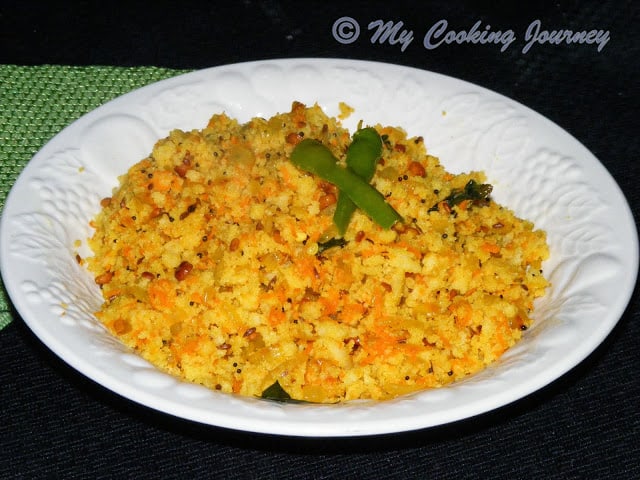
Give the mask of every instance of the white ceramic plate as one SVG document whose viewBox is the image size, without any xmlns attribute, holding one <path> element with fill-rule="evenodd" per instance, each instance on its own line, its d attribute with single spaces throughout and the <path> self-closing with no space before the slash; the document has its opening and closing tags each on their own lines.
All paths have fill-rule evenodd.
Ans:
<svg viewBox="0 0 640 480">
<path fill-rule="evenodd" d="M 345 60 L 295 59 L 239 64 L 203 70 L 162 81 L 120 97 L 79 119 L 49 142 L 26 167 L 7 198 L 1 225 L 0 254 L 3 278 L 15 306 L 27 324 L 47 346 L 75 369 L 118 394 L 157 410 L 202 423 L 249 431 L 302 436 L 351 436 L 405 431 L 447 423 L 486 412 L 518 399 L 546 385 L 579 363 L 604 340 L 624 311 L 635 284 L 638 267 L 638 238 L 630 210 L 618 186 L 596 158 L 568 133 L 535 112 L 507 98 L 477 86 L 434 73 L 393 65 Z M 100 307 L 101 295 L 91 276 L 76 264 L 74 242 L 90 236 L 89 221 L 99 209 L 99 199 L 110 194 L 118 175 L 149 153 L 155 141 L 174 129 L 203 128 L 213 113 L 224 111 L 242 121 L 289 110 L 293 100 L 319 104 L 330 114 L 337 115 L 340 100 L 356 108 L 346 125 L 351 129 L 360 121 L 403 126 L 410 135 L 422 135 L 430 152 L 438 156 L 449 171 L 485 170 L 494 186 L 494 197 L 548 232 L 552 258 L 543 267 L 553 287 L 537 305 L 534 325 L 524 334 L 524 340 L 486 371 L 446 388 L 414 394 L 387 402 L 359 402 L 328 406 L 277 403 L 228 395 L 179 381 L 160 372 L 130 352 L 104 330 L 92 313 Z"/>
</svg>

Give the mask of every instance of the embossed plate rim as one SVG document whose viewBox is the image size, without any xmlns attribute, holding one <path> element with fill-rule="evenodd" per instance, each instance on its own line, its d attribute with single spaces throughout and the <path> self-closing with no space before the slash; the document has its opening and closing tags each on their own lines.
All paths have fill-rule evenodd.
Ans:
<svg viewBox="0 0 640 480">
<path fill-rule="evenodd" d="M 0 226 L 0 263 L 7 291 L 25 322 L 44 344 L 79 372 L 122 396 L 165 413 L 211 425 L 256 432 L 304 436 L 351 436 L 398 432 L 434 426 L 474 416 L 515 401 L 553 381 L 580 362 L 604 340 L 622 315 L 635 285 L 638 261 L 638 239 L 630 209 L 618 186 L 600 162 L 570 134 L 532 110 L 501 95 L 465 81 L 427 71 L 392 64 L 336 59 L 287 59 L 243 63 L 205 69 L 164 80 L 119 97 L 82 117 L 54 137 L 28 164 L 8 196 Z M 578 256 L 574 277 L 557 278 L 567 289 L 592 297 L 591 274 L 604 265 L 618 284 L 603 321 L 586 318 L 591 331 L 565 352 L 557 351 L 571 339 L 567 337 L 586 327 L 570 318 L 558 328 L 543 322 L 540 332 L 528 332 L 526 349 L 541 349 L 556 362 L 547 362 L 543 372 L 533 370 L 542 360 L 523 364 L 521 344 L 508 353 L 497 366 L 454 386 L 413 395 L 389 402 L 360 402 L 334 406 L 285 405 L 257 400 L 233 397 L 182 383 L 159 373 L 131 355 L 123 352 L 102 331 L 94 331 L 90 320 L 85 328 L 64 320 L 65 308 L 54 310 L 41 304 L 66 298 L 51 278 L 40 293 L 38 279 L 51 277 L 46 264 L 17 257 L 10 244 L 25 240 L 25 215 L 73 202 L 64 190 L 59 196 L 38 174 L 50 168 L 63 147 L 81 149 L 80 160 L 105 195 L 110 184 L 99 180 L 110 160 L 95 151 L 96 145 L 117 157 L 118 147 L 109 143 L 112 128 L 119 135 L 129 128 L 146 141 L 165 136 L 169 127 L 200 128 L 213 111 L 198 107 L 197 102 L 224 105 L 229 113 L 245 121 L 252 115 L 275 113 L 270 93 L 279 99 L 313 101 L 312 96 L 333 115 L 339 100 L 356 106 L 356 113 L 345 123 L 351 127 L 360 117 L 369 122 L 393 123 L 418 129 L 409 134 L 425 134 L 426 142 L 450 169 L 452 148 L 457 153 L 477 147 L 472 153 L 487 151 L 491 168 L 507 169 L 499 154 L 528 155 L 530 146 L 503 142 L 503 136 L 487 147 L 483 141 L 495 133 L 478 132 L 477 142 L 459 141 L 466 129 L 464 114 L 478 108 L 496 121 L 485 129 L 506 128 L 501 109 L 508 110 L 535 132 L 542 130 L 566 158 L 578 157 L 588 183 L 596 179 L 609 198 L 618 216 L 606 219 L 599 213 L 598 219 L 622 234 L 603 256 L 594 255 L 595 263 Z M 409 126 L 399 121 L 412 113 L 411 99 L 402 97 L 404 87 L 411 87 L 424 105 L 452 107 L 445 117 L 432 108 L 419 113 L 425 116 Z M 534 158 L 542 167 L 561 166 L 568 175 L 577 175 L 574 165 L 552 151 Z M 376 107 L 376 102 L 384 103 L 389 92 L 398 97 L 403 110 Z M 459 102 L 432 104 L 431 94 L 457 93 Z M 517 178 L 511 183 L 498 181 L 497 192 L 516 197 Z M 224 84 L 227 91 L 224 99 L 197 89 L 203 85 L 213 90 Z M 315 86 L 315 90 L 305 90 L 285 82 L 289 76 Z M 147 153 L 150 145 L 130 144 L 138 150 L 135 157 L 125 159 L 130 164 Z M 174 96 L 196 102 L 191 118 Z M 366 89 L 353 89 L 349 81 L 366 79 Z M 326 85 L 314 79 L 314 73 L 331 76 Z M 609 279 L 594 276 L 593 283 L 608 285 Z M 202 98 L 188 99 L 193 92 L 202 93 Z M 449 134 L 455 141 L 453 147 L 445 141 Z M 276 106 L 280 112 L 289 106 L 281 103 Z M 422 130 L 426 121 L 431 122 L 427 133 Z M 38 227 L 43 222 L 29 217 Z M 99 344 L 89 349 L 86 341 Z M 250 83 L 259 76 L 261 84 Z M 505 172 L 500 180 L 512 178 Z M 25 282 L 33 282 L 26 291 Z"/>
</svg>

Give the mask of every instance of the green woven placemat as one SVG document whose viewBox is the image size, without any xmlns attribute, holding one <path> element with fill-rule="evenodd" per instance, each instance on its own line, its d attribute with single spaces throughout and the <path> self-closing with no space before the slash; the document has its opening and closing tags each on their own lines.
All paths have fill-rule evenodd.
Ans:
<svg viewBox="0 0 640 480">
<path fill-rule="evenodd" d="M 71 122 L 104 103 L 122 94 L 150 83 L 179 74 L 185 71 L 151 67 L 109 67 L 99 66 L 83 67 L 46 65 L 40 66 L 0 65 L 0 211 L 2 210 L 8 193 L 20 172 L 35 153 L 51 138 Z M 0 330 L 11 322 L 13 313 L 4 286 L 0 279 Z"/>
</svg>

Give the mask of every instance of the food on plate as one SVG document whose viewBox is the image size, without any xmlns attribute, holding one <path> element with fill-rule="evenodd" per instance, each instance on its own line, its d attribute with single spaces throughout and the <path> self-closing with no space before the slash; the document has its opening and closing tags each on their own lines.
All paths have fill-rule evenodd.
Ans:
<svg viewBox="0 0 640 480">
<path fill-rule="evenodd" d="M 360 126 L 352 134 L 317 105 L 309 106 L 294 101 L 291 111 L 268 118 L 254 118 L 243 125 L 225 114 L 215 114 L 202 130 L 172 132 L 156 144 L 149 156 L 130 168 L 92 222 L 95 232 L 89 242 L 94 254 L 86 260 L 105 300 L 96 316 L 116 337 L 162 371 L 219 391 L 257 397 L 324 403 L 363 399 L 383 400 L 423 389 L 440 387 L 483 370 L 516 343 L 530 324 L 535 299 L 543 295 L 548 285 L 541 264 L 549 255 L 545 233 L 490 198 L 492 188 L 481 171 L 452 175 L 426 149 L 422 137 L 409 138 L 402 128 L 382 125 Z"/>
</svg>

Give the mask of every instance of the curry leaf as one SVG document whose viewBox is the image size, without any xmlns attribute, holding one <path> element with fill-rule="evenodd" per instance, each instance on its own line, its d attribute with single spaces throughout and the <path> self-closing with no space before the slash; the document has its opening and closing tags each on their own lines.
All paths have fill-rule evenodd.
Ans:
<svg viewBox="0 0 640 480">
<path fill-rule="evenodd" d="M 487 200 L 493 188 L 491 184 L 480 184 L 473 179 L 468 181 L 468 182 L 463 189 L 453 189 L 451 192 L 443 201 L 450 207 L 457 205 L 466 200 L 476 201 Z M 437 211 L 441 202 L 439 201 L 430 208 L 428 212 Z"/>
<path fill-rule="evenodd" d="M 330 248 L 337 247 L 344 247 L 348 242 L 343 238 L 332 238 L 324 242 L 318 243 L 318 249 L 317 256 Z"/>
</svg>

